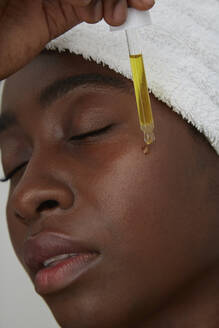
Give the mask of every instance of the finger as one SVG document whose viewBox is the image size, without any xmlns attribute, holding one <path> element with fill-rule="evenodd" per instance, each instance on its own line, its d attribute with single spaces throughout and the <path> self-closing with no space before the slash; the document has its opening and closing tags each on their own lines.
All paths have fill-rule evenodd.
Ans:
<svg viewBox="0 0 219 328">
<path fill-rule="evenodd" d="M 76 6 L 85 7 L 89 6 L 91 4 L 92 0 L 74 0 L 70 1 L 72 5 Z"/>
<path fill-rule="evenodd" d="M 96 23 L 102 19 L 103 17 L 103 5 L 101 0 L 93 0 L 86 6 L 75 6 L 75 11 L 79 19 L 88 23 Z"/>
<path fill-rule="evenodd" d="M 154 0 L 128 0 L 128 3 L 129 7 L 132 7 L 138 10 L 148 10 L 150 9 L 154 6 L 155 2 Z"/>
<path fill-rule="evenodd" d="M 42 13 L 38 13 L 37 17 L 40 19 L 44 16 L 45 17 L 45 21 L 47 25 L 47 28 L 50 40 L 60 35 L 72 27 L 80 23 L 81 23 L 81 21 L 77 16 L 74 5 L 72 4 L 73 0 L 69 1 L 51 0 L 43 0 Z"/>
<path fill-rule="evenodd" d="M 2 15 L 3 15 L 4 11 L 7 6 L 8 2 L 7 0 L 0 0 L 0 19 Z"/>
<path fill-rule="evenodd" d="M 3 8 L 7 5 L 8 1 L 9 0 L 0 0 L 0 9 Z"/>
<path fill-rule="evenodd" d="M 127 0 L 103 0 L 104 12 L 104 18 L 107 23 L 113 26 L 117 26 L 123 24 L 125 21 L 127 17 Z"/>
</svg>

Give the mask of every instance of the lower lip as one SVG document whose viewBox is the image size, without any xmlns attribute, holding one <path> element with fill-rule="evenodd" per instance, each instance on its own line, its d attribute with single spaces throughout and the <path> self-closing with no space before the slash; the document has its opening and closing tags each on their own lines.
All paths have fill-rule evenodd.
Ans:
<svg viewBox="0 0 219 328">
<path fill-rule="evenodd" d="M 45 268 L 37 272 L 34 282 L 35 286 L 36 292 L 40 294 L 47 294 L 59 291 L 59 290 L 63 289 L 72 283 L 93 264 L 93 262 L 97 257 L 98 253 L 89 253 L 85 254 L 80 254 L 74 257 L 68 258 L 61 261 L 55 265 L 51 267 Z"/>
</svg>

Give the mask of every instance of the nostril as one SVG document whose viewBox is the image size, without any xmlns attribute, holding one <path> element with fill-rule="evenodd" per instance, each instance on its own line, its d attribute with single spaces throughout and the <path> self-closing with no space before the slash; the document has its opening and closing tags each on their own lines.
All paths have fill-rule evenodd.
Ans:
<svg viewBox="0 0 219 328">
<path fill-rule="evenodd" d="M 58 206 L 58 202 L 54 200 L 48 200 L 46 201 L 41 204 L 40 205 L 37 210 L 38 212 L 42 212 L 41 211 L 57 207 Z"/>
</svg>

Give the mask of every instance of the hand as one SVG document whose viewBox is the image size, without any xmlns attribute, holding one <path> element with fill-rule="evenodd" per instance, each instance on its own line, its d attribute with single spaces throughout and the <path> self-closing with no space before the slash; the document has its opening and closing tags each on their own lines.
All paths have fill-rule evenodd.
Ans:
<svg viewBox="0 0 219 328">
<path fill-rule="evenodd" d="M 151 8 L 154 4 L 153 0 L 0 0 L 0 80 L 4 79 L 24 66 L 43 49 L 48 42 L 53 39 L 62 34 L 76 25 L 84 21 L 90 23 L 95 23 L 104 18 L 106 22 L 112 25 L 120 25 L 125 21 L 127 12 L 127 7 L 130 6 L 140 10 L 146 10 Z"/>
</svg>

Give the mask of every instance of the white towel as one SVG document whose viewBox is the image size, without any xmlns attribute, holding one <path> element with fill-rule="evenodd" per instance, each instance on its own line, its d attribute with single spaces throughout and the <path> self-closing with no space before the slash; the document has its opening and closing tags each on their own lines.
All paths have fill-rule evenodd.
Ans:
<svg viewBox="0 0 219 328">
<path fill-rule="evenodd" d="M 182 0 L 159 0 L 151 11 L 153 25 L 147 26 L 139 31 L 141 38 L 149 89 L 157 98 L 165 103 L 205 135 L 219 155 L 219 0 Z M 82 55 L 86 59 L 91 59 L 98 63 L 106 64 L 115 71 L 131 79 L 131 72 L 127 46 L 124 31 L 109 32 L 109 27 L 103 20 L 96 24 L 90 24 L 82 23 L 47 45 L 47 49 L 57 49 L 61 51 L 67 49 L 71 52 Z"/>
<path fill-rule="evenodd" d="M 1 81 L 0 84 L 0 107 L 1 105 L 2 93 L 3 91 L 4 81 Z"/>
</svg>

